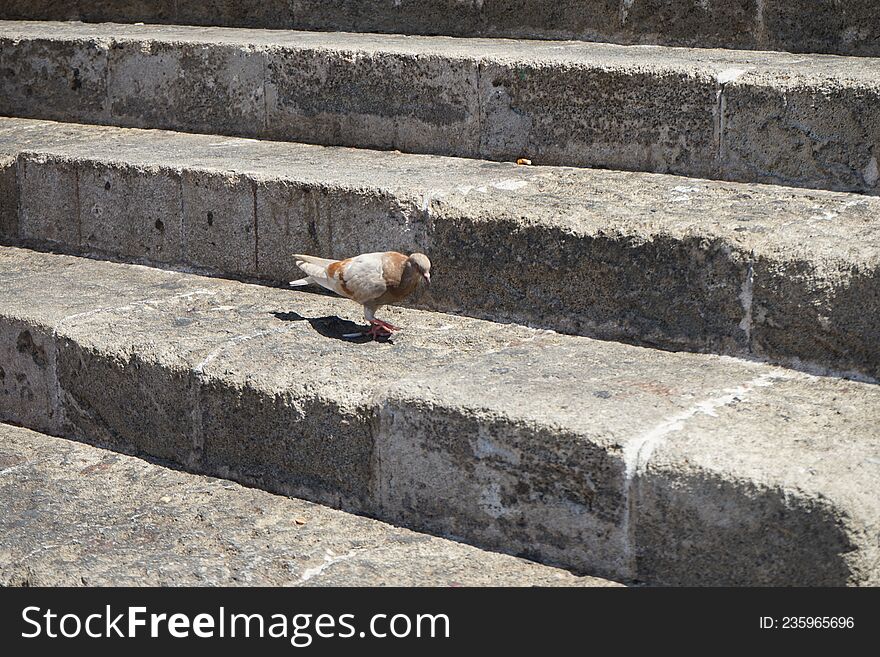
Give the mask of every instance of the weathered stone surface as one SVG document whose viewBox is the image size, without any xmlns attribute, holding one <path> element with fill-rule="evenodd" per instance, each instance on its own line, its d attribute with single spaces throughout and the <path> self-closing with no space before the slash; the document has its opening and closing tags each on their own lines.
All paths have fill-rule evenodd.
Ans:
<svg viewBox="0 0 880 657">
<path fill-rule="evenodd" d="M 146 42 L 132 34 L 132 38 L 114 40 L 107 63 L 107 92 L 111 123 L 136 127 L 158 127 L 216 134 L 234 134 L 247 137 L 264 133 L 265 110 L 264 91 L 264 54 L 243 43 L 229 44 L 150 40 Z"/>
<path fill-rule="evenodd" d="M 17 185 L 17 157 L 13 154 L 0 154 L 0 241 L 18 238 L 18 230 L 19 214 L 18 201 L 19 197 Z"/>
<path fill-rule="evenodd" d="M 148 356 L 126 351 L 121 345 L 104 349 L 67 339 L 58 346 L 57 373 L 59 390 L 58 410 L 63 416 L 63 431 L 70 435 L 88 436 L 93 442 L 124 452 L 141 453 L 168 460 L 186 463 L 192 461 L 194 416 L 189 405 L 192 398 L 189 369 L 173 356 L 156 362 L 156 353 Z M 87 317 L 80 320 L 80 325 L 93 325 Z M 127 310 L 134 313 L 135 306 Z"/>
<path fill-rule="evenodd" d="M 471 58 L 452 58 L 443 54 L 419 53 L 407 48 L 382 49 L 382 44 L 367 40 L 353 53 L 333 52 L 311 38 L 303 45 L 298 39 L 291 44 L 269 49 L 266 79 L 266 130 L 260 132 L 270 138 L 324 144 L 478 157 L 482 154 L 480 129 L 482 120 L 478 87 L 479 63 Z"/>
<path fill-rule="evenodd" d="M 291 28 L 294 17 L 293 6 L 296 0 L 268 0 L 264 2 L 241 2 L 237 0 L 175 0 L 176 10 L 173 20 L 163 22 L 198 25 L 226 25 L 228 21 L 236 26 L 275 29 Z M 356 2 L 355 7 L 361 4 Z"/>
<path fill-rule="evenodd" d="M 877 5 L 871 0 L 847 0 L 843 3 L 833 0 L 764 0 L 760 23 L 768 46 L 773 49 L 789 50 L 793 52 L 826 52 L 847 55 L 880 56 L 880 24 L 877 20 Z"/>
<path fill-rule="evenodd" d="M 652 62 L 644 68 L 633 60 L 630 68 L 627 63 L 571 62 L 534 61 L 485 63 L 481 70 L 481 95 L 485 114 L 480 155 L 494 160 L 513 161 L 525 156 L 537 163 L 582 165 L 629 170 L 682 173 L 710 178 L 715 164 L 707 155 L 713 151 L 716 79 L 709 72 L 665 69 L 662 62 Z M 675 107 L 675 111 L 644 112 L 648 104 L 654 107 Z"/>
<path fill-rule="evenodd" d="M 880 434 L 875 416 L 865 415 L 854 405 L 846 383 L 828 378 L 817 380 L 807 391 L 794 380 L 781 379 L 771 387 L 758 384 L 744 394 L 735 390 L 736 399 L 715 409 L 715 415 L 697 414 L 656 448 L 644 474 L 638 477 L 635 529 L 639 572 L 661 573 L 655 583 L 701 585 L 708 583 L 730 585 L 833 585 L 854 577 L 875 587 L 880 580 L 876 564 L 880 563 L 877 484 L 880 473 Z M 709 575 L 720 552 L 735 554 L 718 579 Z M 839 517 L 835 510 L 843 503 L 851 512 Z M 814 532 L 816 522 L 828 528 L 826 532 Z M 749 481 L 750 485 L 736 486 L 730 481 Z M 695 536 L 713 537 L 709 540 L 693 541 Z M 760 572 L 753 569 L 755 562 L 764 564 Z M 854 536 L 864 537 L 865 542 L 853 541 Z M 784 550 L 791 558 L 779 559 Z M 845 489 L 836 483 L 847 481 Z"/>
<path fill-rule="evenodd" d="M 88 127 L 18 119 L 0 120 L 0 149 L 20 155 L 24 236 L 83 252 L 95 247 L 115 257 L 188 267 L 282 284 L 300 276 L 290 254 L 303 252 L 338 258 L 376 250 L 426 251 L 437 273 L 430 289 L 410 301 L 417 306 L 591 336 L 670 348 L 753 356 L 879 377 L 880 241 L 876 220 L 880 199 L 849 194 L 706 181 L 661 175 L 550 167 L 526 167 L 470 160 L 150 131 Z M 71 184 L 78 175 L 81 228 L 71 224 L 76 196 Z M 106 190 L 108 180 L 94 178 L 96 170 L 117 180 Z M 99 222 L 91 214 L 96 206 L 103 212 Z M 182 176 L 183 205 L 176 189 Z"/>
<path fill-rule="evenodd" d="M 880 68 L 880 60 L 867 60 L 869 68 L 874 71 L 874 85 L 857 88 L 849 86 L 843 74 L 813 76 L 808 64 L 777 72 L 744 72 L 742 76 L 725 84 L 721 106 L 722 118 L 721 177 L 727 179 L 824 188 L 846 191 L 876 192 L 880 178 L 878 167 L 880 136 L 880 78 L 875 74 Z M 784 155 L 771 145 L 787 142 L 797 155 L 793 157 Z"/>
<path fill-rule="evenodd" d="M 57 382 L 48 371 L 38 375 L 59 391 L 52 411 L 63 413 L 63 434 L 173 461 L 183 467 L 330 504 L 499 549 L 618 579 L 668 583 L 866 584 L 877 582 L 876 530 L 880 508 L 868 495 L 879 484 L 880 387 L 848 381 L 835 381 L 730 358 L 664 352 L 421 311 L 388 309 L 384 316 L 405 329 L 386 344 L 342 339 L 360 317 L 357 307 L 338 299 L 140 267 L 6 248 L 0 251 L 0 310 L 4 325 L 42 326 L 58 352 Z M 727 521 L 741 527 L 746 546 L 719 538 Z M 701 567 L 699 578 L 676 555 L 694 554 Z M 818 449 L 827 463 L 820 478 L 810 472 Z M 755 543 L 772 536 L 772 555 Z M 64 277 L 64 289 L 44 283 Z"/>
<path fill-rule="evenodd" d="M 6 99 L 0 110 L 9 115 L 191 131 L 503 160 L 528 157 L 537 164 L 603 167 L 869 193 L 880 193 L 876 156 L 880 146 L 880 84 L 874 59 L 761 52 L 628 47 L 588 43 L 462 39 L 270 30 L 34 22 L 0 22 L 6 74 L 0 83 Z M 58 77 L 69 68 L 78 73 L 74 99 L 60 98 Z M 30 68 L 43 59 L 51 63 L 36 72 Z"/>
<path fill-rule="evenodd" d="M 81 15 L 78 0 L 7 0 L 0 8 L 0 14 L 4 19 L 15 20 L 81 20 Z M 125 20 L 134 20 L 132 13 L 125 16 Z"/>
<path fill-rule="evenodd" d="M 217 175 L 217 171 L 209 173 L 197 170 L 187 169 L 182 172 L 182 212 L 183 240 L 182 251 L 187 264 L 213 269 L 235 275 L 252 275 L 256 273 L 256 239 L 257 225 L 255 221 L 255 185 L 253 181 L 235 174 Z"/>
<path fill-rule="evenodd" d="M 833 358 L 840 370 L 863 371 L 859 363 L 876 361 L 880 352 L 880 325 L 873 314 L 880 306 L 880 270 L 873 266 L 847 265 L 828 259 L 810 262 L 793 256 L 783 265 L 761 258 L 754 264 L 754 286 L 751 292 L 752 302 L 750 335 L 753 354 L 760 355 L 773 353 L 797 354 L 804 362 L 817 362 L 816 355 L 835 354 Z M 880 369 L 867 369 L 876 380 Z"/>
<path fill-rule="evenodd" d="M 126 22 L 137 16 L 137 22 L 156 23 L 162 23 L 167 22 L 176 17 L 176 6 L 180 4 L 180 0 L 67 0 L 67 5 L 76 4 L 79 10 L 80 20 L 100 22 Z M 52 2 L 55 0 L 36 0 L 40 2 Z M 206 8 L 211 2 L 206 2 L 202 6 Z"/>
<path fill-rule="evenodd" d="M 0 123 L 0 147 L 5 156 L 13 155 L 34 146 L 38 149 L 45 145 L 48 138 L 55 146 L 69 146 L 83 143 L 84 128 L 88 130 L 90 143 L 101 143 L 105 149 L 111 145 L 118 145 L 127 149 L 136 148 L 140 140 L 136 138 L 139 133 L 128 131 L 122 131 L 114 127 L 43 121 L 31 120 L 11 120 L 5 117 Z M 153 133 L 156 140 L 167 134 L 174 134 L 157 131 Z"/>
<path fill-rule="evenodd" d="M 152 262 L 183 263 L 181 234 L 182 228 L 182 197 L 180 176 L 175 173 L 155 167 L 148 168 L 128 167 L 124 165 L 109 166 L 102 163 L 95 163 L 90 167 L 85 166 L 77 172 L 80 228 L 83 249 L 92 249 L 135 260 L 142 259 Z"/>
<path fill-rule="evenodd" d="M 47 330 L 36 325 L 9 319 L 5 317 L 0 320 L 0 417 L 42 430 L 57 430 L 60 425 L 56 395 L 56 344 Z"/>
<path fill-rule="evenodd" d="M 227 287 L 230 283 L 137 267 L 141 277 L 119 280 L 120 269 L 83 271 L 80 280 L 85 290 L 47 285 L 49 271 L 32 272 L 30 282 L 42 297 L 35 317 L 58 328 L 58 408 L 64 415 L 65 431 L 126 451 L 143 453 L 226 474 L 270 488 L 361 509 L 368 503 L 373 420 L 372 397 L 421 352 L 440 359 L 458 339 L 447 334 L 447 347 L 437 352 L 428 342 L 412 350 L 395 351 L 386 371 L 375 362 L 363 387 L 340 388 L 333 376 L 353 378 L 366 375 L 363 362 L 352 360 L 345 350 L 328 354 L 326 333 L 337 338 L 356 326 L 335 317 L 324 298 L 307 294 L 292 312 L 285 292 L 256 286 Z M 511 335 L 531 336 L 532 330 L 489 325 L 470 347 L 462 345 L 459 351 L 480 350 L 488 343 L 502 344 Z M 28 315 L 29 300 L 21 281 L 7 290 L 9 322 Z M 272 351 L 285 366 L 254 372 L 250 341 Z M 30 252 L 22 251 L 19 274 L 40 269 Z M 361 312 L 347 303 L 333 302 L 333 308 L 349 310 L 343 316 L 362 322 Z M 71 267 L 99 265 L 89 260 L 63 259 Z M 346 348 L 369 349 L 374 345 L 345 342 Z M 78 277 L 65 266 L 65 280 Z M 272 341 L 275 333 L 286 337 L 279 344 Z M 434 317 L 432 324 L 443 326 L 442 316 Z M 167 322 L 154 322 L 160 314 Z"/>
<path fill-rule="evenodd" d="M 107 122 L 110 118 L 107 102 L 108 49 L 110 42 L 107 37 L 98 34 L 62 41 L 53 38 L 47 34 L 40 37 L 22 39 L 13 33 L 3 32 L 0 36 L 0 115 L 29 115 L 37 112 L 41 118 L 68 121 Z"/>
<path fill-rule="evenodd" d="M 19 218 L 18 225 L 19 237 L 23 239 L 34 239 L 68 245 L 74 249 L 80 246 L 80 224 L 78 194 L 78 170 L 71 162 L 39 155 L 25 155 L 20 161 L 18 174 L 19 182 Z"/>
<path fill-rule="evenodd" d="M 619 0 L 612 2 L 620 20 L 602 33 L 613 35 L 611 41 L 627 43 L 682 45 L 697 47 L 742 48 L 754 48 L 765 49 L 764 36 L 758 33 L 761 25 L 759 8 L 762 0 Z M 778 0 L 763 0 L 764 5 Z M 825 47 L 832 47 L 832 41 Z"/>
<path fill-rule="evenodd" d="M 132 450 L 101 414 L 107 408 L 119 418 L 146 417 L 140 403 L 131 407 L 116 406 L 111 398 L 115 393 L 104 387 L 111 379 L 100 379 L 97 384 L 108 398 L 93 397 L 78 405 L 70 395 L 65 411 L 58 380 L 68 371 L 74 353 L 81 361 L 95 358 L 95 351 L 78 351 L 76 344 L 60 339 L 58 332 L 68 323 L 87 322 L 89 317 L 108 304 L 124 309 L 136 308 L 159 294 L 174 295 L 173 281 L 160 280 L 153 289 L 147 281 L 126 281 L 97 275 L 81 280 L 75 291 L 67 285 L 67 276 L 75 266 L 75 260 L 68 260 L 65 265 L 50 271 L 43 269 L 45 256 L 18 250 L 17 270 L 6 269 L 0 277 L 5 297 L 5 313 L 0 321 L 0 366 L 4 370 L 0 380 L 3 401 L 0 405 L 0 419 L 54 432 L 60 431 L 64 422 L 88 421 L 89 432 L 98 440 Z M 79 376 L 81 368 L 69 378 L 67 385 L 74 395 L 79 386 L 90 385 Z M 34 286 L 40 287 L 45 298 L 54 298 L 58 302 L 31 304 Z M 132 385 L 131 381 L 120 380 L 116 369 L 102 372 L 120 384 L 120 393 Z M 161 390 L 149 392 L 153 399 Z"/>
<path fill-rule="evenodd" d="M 306 253 L 322 253 L 321 243 L 327 243 L 326 234 L 319 237 L 319 217 L 323 215 L 337 217 L 340 213 L 337 205 L 333 203 L 333 195 L 319 186 L 307 187 L 292 185 L 285 181 L 270 180 L 257 183 L 256 206 L 257 221 L 262 233 L 256 252 L 259 273 L 275 281 L 289 281 L 297 278 L 297 267 L 291 263 L 291 254 L 299 252 Z M 323 231 L 329 228 L 329 222 L 320 222 L 320 227 Z"/>
<path fill-rule="evenodd" d="M 646 428 L 676 410 L 682 399 L 668 387 L 678 366 L 687 369 L 689 391 L 721 389 L 740 371 L 688 367 L 684 362 L 655 364 L 638 351 L 611 343 L 583 343 L 574 351 L 558 338 L 538 335 L 531 341 L 513 342 L 509 348 L 458 362 L 455 368 L 441 367 L 418 372 L 396 387 L 381 414 L 385 427 L 377 446 L 381 502 L 385 516 L 405 524 L 451 535 L 475 535 L 481 544 L 497 546 L 515 544 L 522 554 L 541 554 L 552 562 L 599 559 L 605 572 L 630 572 L 627 520 L 628 497 L 625 449 Z"/>
<path fill-rule="evenodd" d="M 291 257 L 293 253 L 320 253 L 332 257 L 347 257 L 351 255 L 392 249 L 407 253 L 426 249 L 431 231 L 422 209 L 423 199 L 412 190 L 362 186 L 354 180 L 356 186 L 341 186 L 327 180 L 310 182 L 266 177 L 265 172 L 257 190 L 257 212 L 260 234 L 257 256 L 259 261 L 258 276 L 274 282 L 286 282 L 302 276 Z M 353 169 L 367 165 L 356 158 L 348 172 L 355 176 Z M 413 168 L 409 178 L 414 181 L 420 173 Z M 355 155 L 351 150 L 345 155 Z"/>
<path fill-rule="evenodd" d="M 151 586 L 275 585 L 280 586 L 614 586 L 612 582 L 590 577 L 576 577 L 562 570 L 428 536 L 295 499 L 285 498 L 209 477 L 188 474 L 139 459 L 2 424 L 0 428 L 0 497 L 4 511 L 0 520 L 0 583 L 6 586 Z"/>
<path fill-rule="evenodd" d="M 876 40 L 880 32 L 873 0 L 485 0 L 470 2 L 454 0 L 235 0 L 7 0 L 0 9 L 0 18 L 20 20 L 69 20 L 168 23 L 214 26 L 441 35 L 469 37 L 498 37 L 540 39 L 578 39 L 619 43 L 775 50 L 873 56 L 880 55 Z"/>
<path fill-rule="evenodd" d="M 297 29 L 340 30 L 413 34 L 534 38 L 581 38 L 603 40 L 600 35 L 612 34 L 619 23 L 619 0 L 483 0 L 479 2 L 461 2 L 457 0 L 432 0 L 422 3 L 411 0 L 369 0 L 357 3 L 331 2 L 322 7 L 320 2 L 313 0 L 293 0 L 294 11 L 292 27 Z"/>
</svg>

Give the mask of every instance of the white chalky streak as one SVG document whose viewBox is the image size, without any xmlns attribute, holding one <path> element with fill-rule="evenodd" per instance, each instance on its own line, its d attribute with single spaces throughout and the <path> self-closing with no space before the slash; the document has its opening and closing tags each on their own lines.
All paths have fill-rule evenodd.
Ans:
<svg viewBox="0 0 880 657">
<path fill-rule="evenodd" d="M 750 348 L 750 343 L 753 320 L 753 304 L 754 282 L 754 269 L 752 264 L 750 264 L 747 273 L 746 278 L 743 283 L 739 297 L 743 308 L 744 314 L 742 319 L 739 324 L 739 328 L 745 332 L 746 336 L 746 347 Z"/>
<path fill-rule="evenodd" d="M 718 73 L 716 79 L 718 84 L 722 86 L 737 79 L 748 72 L 746 69 L 731 68 L 732 69 L 727 69 Z"/>
<path fill-rule="evenodd" d="M 765 373 L 739 386 L 724 391 L 720 395 L 700 401 L 683 411 L 667 418 L 645 433 L 627 444 L 623 452 L 626 471 L 626 480 L 628 484 L 639 474 L 643 473 L 652 454 L 666 439 L 669 435 L 682 429 L 686 421 L 700 414 L 716 417 L 717 410 L 744 398 L 755 388 L 772 386 L 776 380 L 791 378 L 791 375 L 775 371 L 771 373 Z"/>
<path fill-rule="evenodd" d="M 515 191 L 527 186 L 529 182 L 520 180 L 507 179 L 490 185 L 494 188 L 507 191 Z"/>
<path fill-rule="evenodd" d="M 304 583 L 321 574 L 324 570 L 337 563 L 354 557 L 357 553 L 356 551 L 351 551 L 344 555 L 335 556 L 330 550 L 327 550 L 324 559 L 324 563 L 318 566 L 311 568 L 305 570 L 299 580 L 299 584 Z"/>
<path fill-rule="evenodd" d="M 167 297 L 146 299 L 132 302 L 120 306 L 99 308 L 71 315 L 63 318 L 59 323 L 60 326 L 70 321 L 107 312 L 116 312 L 124 310 L 128 310 L 138 306 L 153 304 L 161 304 L 200 295 L 215 295 L 215 292 L 204 289 L 198 289 L 196 290 Z"/>
<path fill-rule="evenodd" d="M 623 532 L 623 556 L 628 565 L 631 577 L 637 577 L 635 530 L 638 512 L 634 505 L 638 476 L 645 472 L 649 461 L 654 452 L 664 443 L 670 435 L 683 429 L 688 420 L 700 414 L 717 417 L 716 411 L 746 397 L 755 388 L 772 386 L 776 380 L 789 379 L 793 376 L 778 371 L 761 375 L 737 387 L 725 390 L 717 396 L 702 400 L 684 410 L 665 419 L 651 429 L 631 441 L 624 447 L 623 456 L 625 471 L 624 493 L 625 499 L 622 524 Z"/>
<path fill-rule="evenodd" d="M 865 181 L 868 186 L 875 186 L 880 178 L 880 167 L 878 167 L 878 162 L 876 157 L 872 157 L 863 172 L 863 176 Z"/>
<path fill-rule="evenodd" d="M 232 346 L 257 338 L 267 335 L 285 333 L 291 329 L 285 328 L 274 328 L 276 329 L 262 330 L 250 334 L 240 335 L 225 341 L 209 353 L 206 358 L 194 367 L 192 371 L 198 374 L 204 374 L 204 368 L 219 356 L 222 351 Z"/>
<path fill-rule="evenodd" d="M 31 464 L 27 463 L 23 463 L 25 464 L 21 464 L 13 466 L 0 470 L 0 477 L 13 473 L 22 469 Z"/>
</svg>

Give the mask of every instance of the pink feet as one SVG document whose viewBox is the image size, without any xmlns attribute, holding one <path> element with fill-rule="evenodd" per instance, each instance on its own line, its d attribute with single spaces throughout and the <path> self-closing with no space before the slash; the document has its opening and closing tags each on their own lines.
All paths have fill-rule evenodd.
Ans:
<svg viewBox="0 0 880 657">
<path fill-rule="evenodd" d="M 365 333 L 374 339 L 383 338 L 387 338 L 391 336 L 393 332 L 401 330 L 397 327 L 381 320 L 375 319 L 370 322 L 371 328 Z"/>
<path fill-rule="evenodd" d="M 394 332 L 401 330 L 400 327 L 391 324 L 378 319 L 371 320 L 371 325 L 375 326 L 377 325 L 384 329 L 389 333 Z"/>
<path fill-rule="evenodd" d="M 342 337 L 351 338 L 367 336 L 373 339 L 387 339 L 395 332 L 401 330 L 400 328 L 391 324 L 374 318 L 370 323 L 370 328 L 365 332 L 346 334 Z"/>
</svg>

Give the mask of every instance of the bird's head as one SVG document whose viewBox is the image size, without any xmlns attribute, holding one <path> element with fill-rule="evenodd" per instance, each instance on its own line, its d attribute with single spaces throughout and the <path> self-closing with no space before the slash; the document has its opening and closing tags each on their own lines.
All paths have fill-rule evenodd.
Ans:
<svg viewBox="0 0 880 657">
<path fill-rule="evenodd" d="M 421 253 L 412 253 L 408 259 L 410 264 L 424 279 L 426 283 L 430 284 L 431 275 L 430 274 L 431 263 L 427 256 Z"/>
</svg>

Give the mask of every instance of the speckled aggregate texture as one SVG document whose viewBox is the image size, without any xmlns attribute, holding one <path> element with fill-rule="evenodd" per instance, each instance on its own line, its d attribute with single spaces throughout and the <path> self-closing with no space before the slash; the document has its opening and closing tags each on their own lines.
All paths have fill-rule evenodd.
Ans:
<svg viewBox="0 0 880 657">
<path fill-rule="evenodd" d="M 836 370 L 877 380 L 880 368 L 880 199 L 869 196 L 689 179 L 665 175 L 532 166 L 157 131 L 86 126 L 20 119 L 0 119 L 0 149 L 17 158 L 6 167 L 9 189 L 18 193 L 0 240 L 283 284 L 299 276 L 290 254 L 309 253 L 339 258 L 372 251 L 429 252 L 436 274 L 431 288 L 411 301 L 421 307 L 643 345 L 762 358 L 819 370 Z"/>
<path fill-rule="evenodd" d="M 240 136 L 507 161 L 527 157 L 536 164 L 595 167 L 878 194 L 877 158 L 880 147 L 880 84 L 877 59 L 751 51 L 649 47 L 567 41 L 532 41 L 293 31 L 241 28 L 0 21 L 0 113 L 14 116 Z"/>
<path fill-rule="evenodd" d="M 0 418 L 126 452 L 166 459 L 190 471 L 224 477 L 502 551 L 612 579 L 667 584 L 866 584 L 878 582 L 876 539 L 880 510 L 870 497 L 880 482 L 880 389 L 875 385 L 818 377 L 728 357 L 670 353 L 425 311 L 386 309 L 385 317 L 405 330 L 386 343 L 342 338 L 361 321 L 358 308 L 346 300 L 148 268 L 4 247 L 0 255 L 0 346 L 5 370 L 0 381 Z"/>
<path fill-rule="evenodd" d="M 0 585 L 441 585 L 879 586 L 880 575 L 880 27 L 874 0 L 6 0 L 0 16 Z M 404 327 L 386 340 L 365 337 L 361 307 L 327 293 L 290 287 L 296 252 L 338 258 L 382 250 L 423 251 L 432 257 L 432 285 L 378 317 Z"/>
<path fill-rule="evenodd" d="M 880 27 L 872 0 L 355 0 L 6 0 L 0 10 L 0 18 L 19 20 L 69 20 L 162 23 L 262 28 L 545 39 L 576 39 L 620 43 L 819 52 L 846 55 L 880 56 Z"/>
<path fill-rule="evenodd" d="M 576 577 L 566 571 L 410 531 L 300 500 L 275 495 L 211 477 L 189 474 L 144 460 L 7 425 L 0 425 L 0 498 L 5 512 L 0 516 L 0 585 L 11 586 L 614 586 L 612 582 L 590 577 Z"/>
</svg>

